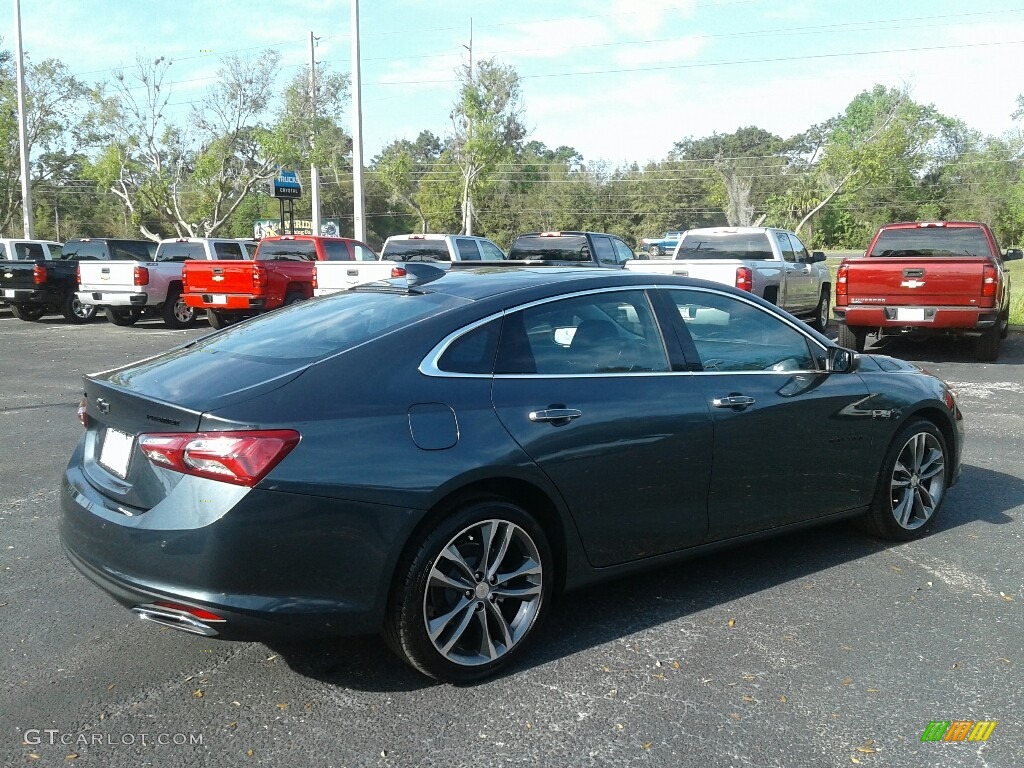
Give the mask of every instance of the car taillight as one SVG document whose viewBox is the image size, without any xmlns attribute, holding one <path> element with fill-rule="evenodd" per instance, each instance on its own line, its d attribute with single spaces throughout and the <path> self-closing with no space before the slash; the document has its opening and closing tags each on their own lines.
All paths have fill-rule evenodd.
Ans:
<svg viewBox="0 0 1024 768">
<path fill-rule="evenodd" d="M 319 287 L 318 286 L 317 273 L 315 269 L 314 270 L 314 271 L 312 279 L 312 289 L 315 290 Z"/>
<path fill-rule="evenodd" d="M 77 415 L 78 419 L 84 428 L 88 428 L 87 401 L 84 397 L 81 400 L 77 410 Z"/>
<path fill-rule="evenodd" d="M 137 266 L 134 269 L 134 282 L 135 286 L 144 286 L 149 284 L 149 273 L 148 268 Z"/>
<path fill-rule="evenodd" d="M 996 295 L 998 276 L 997 267 L 990 263 L 983 266 L 982 297 L 992 297 Z"/>
<path fill-rule="evenodd" d="M 186 262 L 186 264 L 182 270 L 181 281 L 182 279 L 182 293 L 187 292 L 187 288 L 188 284 L 187 275 L 188 271 Z"/>
<path fill-rule="evenodd" d="M 81 271 L 81 270 L 80 266 L 76 266 L 76 282 L 80 285 L 82 284 Z"/>
<path fill-rule="evenodd" d="M 253 287 L 265 287 L 268 281 L 266 268 L 261 264 L 253 262 Z"/>
<path fill-rule="evenodd" d="M 741 290 L 749 291 L 753 291 L 753 281 L 752 270 L 748 267 L 737 267 L 735 279 L 735 287 Z"/>
<path fill-rule="evenodd" d="M 249 431 L 190 433 L 152 433 L 139 435 L 139 448 L 154 465 L 187 474 L 249 487 L 256 486 L 298 443 L 301 435 L 293 430 Z"/>
<path fill-rule="evenodd" d="M 41 285 L 45 283 L 47 279 L 47 273 L 46 268 L 40 265 L 34 265 L 33 270 L 33 276 L 34 284 Z"/>
<path fill-rule="evenodd" d="M 407 270 L 402 267 L 394 266 L 396 267 L 392 267 L 390 276 L 393 278 L 401 278 L 407 276 Z"/>
<path fill-rule="evenodd" d="M 844 263 L 839 266 L 837 273 L 836 290 L 836 296 L 844 296 L 848 295 L 848 265 Z"/>
</svg>

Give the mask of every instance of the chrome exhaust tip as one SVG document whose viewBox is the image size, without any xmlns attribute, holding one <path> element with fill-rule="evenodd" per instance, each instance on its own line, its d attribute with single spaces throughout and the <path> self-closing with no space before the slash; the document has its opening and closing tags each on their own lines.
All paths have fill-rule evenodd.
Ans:
<svg viewBox="0 0 1024 768">
<path fill-rule="evenodd" d="M 190 633 L 208 637 L 218 636 L 218 631 L 208 624 L 209 619 L 202 621 L 184 610 L 156 604 L 137 605 L 131 609 L 142 620 Z M 218 621 L 223 622 L 223 618 Z"/>
</svg>

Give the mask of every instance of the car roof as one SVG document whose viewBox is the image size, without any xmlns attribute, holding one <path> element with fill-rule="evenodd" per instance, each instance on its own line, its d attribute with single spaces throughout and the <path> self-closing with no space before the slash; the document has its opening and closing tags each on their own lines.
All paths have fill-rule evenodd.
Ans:
<svg viewBox="0 0 1024 768">
<path fill-rule="evenodd" d="M 782 231 L 791 232 L 791 230 L 787 230 L 775 227 L 769 227 L 738 226 L 734 227 L 713 227 L 695 228 L 685 231 L 685 234 L 738 234 L 761 233 L 772 231 Z"/>
</svg>

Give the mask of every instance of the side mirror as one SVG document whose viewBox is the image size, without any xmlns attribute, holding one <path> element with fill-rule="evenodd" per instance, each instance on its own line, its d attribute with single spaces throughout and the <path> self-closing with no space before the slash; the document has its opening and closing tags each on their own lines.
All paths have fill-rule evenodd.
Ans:
<svg viewBox="0 0 1024 768">
<path fill-rule="evenodd" d="M 1006 253 L 1003 260 L 1005 261 L 1018 260 L 1024 258 L 1024 250 L 1015 248 L 1013 249 L 1007 249 Z"/>
<path fill-rule="evenodd" d="M 825 253 L 821 251 L 814 251 L 811 255 L 810 263 L 816 263 L 825 262 L 827 258 Z"/>
<path fill-rule="evenodd" d="M 850 373 L 856 370 L 859 365 L 859 359 L 854 351 L 841 347 L 831 347 L 828 353 L 827 370 L 832 373 Z"/>
</svg>

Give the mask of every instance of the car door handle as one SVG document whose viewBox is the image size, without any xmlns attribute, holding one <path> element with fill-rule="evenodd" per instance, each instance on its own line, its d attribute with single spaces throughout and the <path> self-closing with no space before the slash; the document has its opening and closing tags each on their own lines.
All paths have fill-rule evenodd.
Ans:
<svg viewBox="0 0 1024 768">
<path fill-rule="evenodd" d="M 755 398 L 749 396 L 739 395 L 731 395 L 720 398 L 714 398 L 711 403 L 718 408 L 731 408 L 737 410 L 742 410 L 755 404 Z"/>
<path fill-rule="evenodd" d="M 563 421 L 567 422 L 572 419 L 582 416 L 582 411 L 577 409 L 565 408 L 550 408 L 537 411 L 531 411 L 528 416 L 531 422 L 550 422 Z"/>
</svg>

